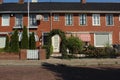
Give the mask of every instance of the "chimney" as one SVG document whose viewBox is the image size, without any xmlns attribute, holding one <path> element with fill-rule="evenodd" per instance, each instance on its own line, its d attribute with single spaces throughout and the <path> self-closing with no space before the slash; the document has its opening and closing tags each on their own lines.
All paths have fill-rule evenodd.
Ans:
<svg viewBox="0 0 120 80">
<path fill-rule="evenodd" d="M 24 0 L 19 0 L 19 4 L 23 4 L 24 2 Z"/>
<path fill-rule="evenodd" d="M 38 0 L 32 0 L 32 2 L 38 2 Z"/>
<path fill-rule="evenodd" d="M 3 0 L 0 0 L 0 4 L 4 3 L 3 2 Z"/>
<path fill-rule="evenodd" d="M 86 0 L 81 0 L 82 5 L 83 4 L 86 4 Z"/>
</svg>

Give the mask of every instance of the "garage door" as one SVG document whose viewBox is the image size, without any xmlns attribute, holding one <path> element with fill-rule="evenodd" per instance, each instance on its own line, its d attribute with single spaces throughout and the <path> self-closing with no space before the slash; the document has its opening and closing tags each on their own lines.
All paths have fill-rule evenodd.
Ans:
<svg viewBox="0 0 120 80">
<path fill-rule="evenodd" d="M 4 48 L 5 46 L 6 37 L 1 36 L 0 39 L 0 48 Z"/>
<path fill-rule="evenodd" d="M 105 47 L 106 43 L 107 44 L 111 45 L 112 43 L 112 34 L 110 33 L 95 33 L 94 40 L 95 47 Z"/>
</svg>

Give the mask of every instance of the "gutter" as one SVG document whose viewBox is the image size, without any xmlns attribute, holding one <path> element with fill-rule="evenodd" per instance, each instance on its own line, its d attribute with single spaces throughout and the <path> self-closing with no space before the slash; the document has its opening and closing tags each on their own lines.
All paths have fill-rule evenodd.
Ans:
<svg viewBox="0 0 120 80">
<path fill-rule="evenodd" d="M 41 10 L 39 11 L 30 11 L 30 13 L 120 13 L 120 11 L 91 11 L 93 10 L 89 11 L 83 11 L 85 10 L 81 11 L 77 11 L 79 10 L 74 11 L 70 10 L 72 11 L 69 11 L 65 10 L 67 11 L 63 10 L 58 11 L 60 10 L 51 10 L 53 11 L 49 10 Z M 0 13 L 27 13 L 27 11 L 0 11 Z"/>
</svg>

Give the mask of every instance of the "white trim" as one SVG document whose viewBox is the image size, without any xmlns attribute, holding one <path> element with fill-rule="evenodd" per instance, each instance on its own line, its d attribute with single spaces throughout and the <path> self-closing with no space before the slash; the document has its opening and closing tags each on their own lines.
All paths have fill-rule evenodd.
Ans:
<svg viewBox="0 0 120 80">
<path fill-rule="evenodd" d="M 49 21 L 49 15 L 50 14 L 43 14 L 43 21 L 44 21 Z M 45 18 L 46 15 L 48 18 L 47 20 Z"/>
<path fill-rule="evenodd" d="M 101 24 L 100 18 L 100 14 L 92 14 L 92 25 L 95 26 L 100 26 Z M 97 19 L 98 16 L 99 19 Z M 95 20 L 94 18 L 95 15 Z M 98 21 L 99 21 L 99 22 L 98 23 Z"/>
<path fill-rule="evenodd" d="M 79 20 L 79 26 L 86 26 L 87 24 L 87 14 L 84 13 L 80 13 L 79 16 L 78 20 L 79 18 L 78 22 Z M 81 20 L 80 22 L 81 17 L 81 14 L 84 14 L 85 16 L 85 23 L 86 21 L 85 25 L 82 25 L 80 24 Z"/>
<path fill-rule="evenodd" d="M 19 14 L 15 14 L 15 22 L 14 26 L 15 24 L 14 28 L 23 28 L 23 14 Z M 18 21 L 16 17 L 16 15 L 19 15 L 17 16 L 21 15 L 22 17 L 22 25 L 21 26 L 17 26 L 16 23 L 16 21 Z"/>
<path fill-rule="evenodd" d="M 1 26 L 9 26 L 10 24 L 10 14 L 2 14 L 2 19 Z M 7 23 L 9 24 L 5 24 L 4 21 L 6 22 L 6 19 L 5 21 L 3 17 L 7 16 L 7 20 L 8 22 Z"/>
<path fill-rule="evenodd" d="M 106 26 L 114 26 L 114 15 L 112 14 L 106 14 L 105 17 Z M 107 25 L 107 15 L 112 15 L 113 17 L 113 25 Z"/>
<path fill-rule="evenodd" d="M 74 26 L 74 17 L 73 13 L 66 13 L 65 16 L 65 26 Z M 67 21 L 66 16 L 68 14 L 70 14 L 71 15 L 72 23 L 71 25 L 67 25 L 67 23 L 66 19 Z"/>
<path fill-rule="evenodd" d="M 54 21 L 59 21 L 59 14 L 54 14 Z M 57 15 L 58 18 L 57 19 L 55 18 Z"/>
<path fill-rule="evenodd" d="M 94 33 L 94 46 L 97 47 L 104 47 L 106 45 L 96 45 L 96 34 L 107 33 L 109 37 L 108 40 L 109 38 L 109 43 L 111 46 L 113 38 L 112 37 L 112 33 L 106 32 L 99 32 L 101 33 L 98 32 L 96 33 Z"/>
<path fill-rule="evenodd" d="M 120 13 L 119 15 L 119 22 L 120 20 Z"/>
<path fill-rule="evenodd" d="M 37 11 L 29 11 L 32 13 L 48 13 L 52 12 L 55 13 L 120 13 L 120 11 L 93 11 L 95 10 L 91 11 L 93 10 L 89 11 L 91 10 L 86 11 L 82 10 L 81 11 L 79 10 L 67 11 L 63 10 L 57 11 L 59 10 L 46 11 L 48 10 L 44 11 L 46 10 L 41 10 Z M 27 13 L 27 11 L 1 11 L 0 13 Z"/>
</svg>

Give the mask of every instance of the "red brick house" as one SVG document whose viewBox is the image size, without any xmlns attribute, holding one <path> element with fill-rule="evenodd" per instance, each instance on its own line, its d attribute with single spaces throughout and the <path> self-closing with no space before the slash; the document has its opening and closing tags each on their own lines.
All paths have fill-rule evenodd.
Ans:
<svg viewBox="0 0 120 80">
<path fill-rule="evenodd" d="M 42 42 L 42 45 L 47 44 L 45 43 L 46 41 L 47 33 L 54 29 L 60 29 L 65 32 L 67 37 L 68 37 L 71 35 L 79 37 L 79 38 L 85 42 L 88 42 L 96 47 L 105 47 L 103 46 L 107 43 L 111 44 L 120 43 L 120 3 L 89 3 L 85 1 L 87 0 L 82 0 L 79 2 L 37 2 L 33 0 L 34 1 L 30 3 L 30 16 L 29 18 L 30 24 L 29 28 L 30 32 L 35 32 L 36 36 L 37 47 L 41 44 L 38 42 Z M 24 0 L 19 0 L 19 2 L 17 3 L 5 3 L 0 0 L 0 48 L 3 48 L 5 45 L 5 37 L 6 35 L 10 35 L 12 33 L 14 29 L 18 29 L 21 35 L 21 33 L 23 26 L 27 26 L 28 22 L 28 18 L 27 3 L 24 2 Z M 55 35 L 52 39 L 53 46 L 54 48 L 54 52 L 59 52 L 59 35 Z M 19 36 L 19 42 L 21 38 L 21 36 L 20 34 Z M 39 18 L 40 16 L 40 20 L 38 20 L 36 19 Z"/>
</svg>

